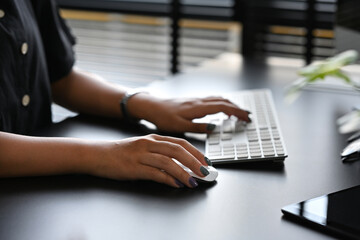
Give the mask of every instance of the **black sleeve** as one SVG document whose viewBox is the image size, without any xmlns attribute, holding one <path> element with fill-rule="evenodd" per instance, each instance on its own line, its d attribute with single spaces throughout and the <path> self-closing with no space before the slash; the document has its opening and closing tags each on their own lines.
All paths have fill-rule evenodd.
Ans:
<svg viewBox="0 0 360 240">
<path fill-rule="evenodd" d="M 35 16 L 36 16 L 44 47 L 50 81 L 53 82 L 58 80 L 67 75 L 71 70 L 75 61 L 73 47 L 76 41 L 69 28 L 59 14 L 59 10 L 54 0 L 32 0 L 33 7 Z"/>
</svg>

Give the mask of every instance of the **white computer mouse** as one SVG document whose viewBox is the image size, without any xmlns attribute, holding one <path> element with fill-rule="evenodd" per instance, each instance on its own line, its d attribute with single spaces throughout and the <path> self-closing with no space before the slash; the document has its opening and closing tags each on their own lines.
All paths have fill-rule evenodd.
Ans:
<svg viewBox="0 0 360 240">
<path fill-rule="evenodd" d="M 216 180 L 218 176 L 218 172 L 214 167 L 210 166 L 203 166 L 209 171 L 209 175 L 202 177 L 197 175 L 190 169 L 179 162 L 175 160 L 174 161 L 193 177 L 199 180 L 207 182 L 212 182 Z"/>
<path fill-rule="evenodd" d="M 197 175 L 193 172 L 190 169 L 186 170 L 191 176 L 199 180 L 208 182 L 212 182 L 216 180 L 218 176 L 218 172 L 214 167 L 210 166 L 205 166 L 205 168 L 209 171 L 209 175 L 205 176 L 206 177 L 201 177 Z"/>
</svg>

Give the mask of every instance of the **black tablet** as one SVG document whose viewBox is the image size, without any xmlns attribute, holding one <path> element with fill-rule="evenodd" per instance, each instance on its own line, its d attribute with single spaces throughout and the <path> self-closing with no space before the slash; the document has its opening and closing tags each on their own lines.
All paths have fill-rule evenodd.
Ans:
<svg viewBox="0 0 360 240">
<path fill-rule="evenodd" d="M 309 223 L 313 225 L 316 225 L 323 229 L 350 239 L 360 239 L 360 186 L 356 186 L 348 189 L 304 201 L 299 203 L 286 206 L 282 209 L 283 214 L 293 220 L 300 220 L 305 223 Z"/>
</svg>

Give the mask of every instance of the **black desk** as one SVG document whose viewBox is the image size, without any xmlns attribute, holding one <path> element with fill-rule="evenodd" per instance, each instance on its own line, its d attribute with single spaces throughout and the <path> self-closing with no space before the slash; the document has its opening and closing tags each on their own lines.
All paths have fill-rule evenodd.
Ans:
<svg viewBox="0 0 360 240">
<path fill-rule="evenodd" d="M 353 103 L 357 102 L 360 96 L 307 91 L 292 106 L 283 103 L 283 86 L 296 78 L 296 68 L 254 64 L 241 61 L 239 57 L 232 55 L 224 55 L 219 60 L 208 62 L 198 69 L 189 72 L 168 81 L 155 83 L 150 87 L 155 93 L 164 95 L 193 96 L 201 91 L 205 94 L 216 93 L 244 88 L 271 88 L 273 93 L 289 156 L 283 166 L 264 164 L 243 164 L 218 167 L 219 175 L 217 183 L 193 189 L 176 189 L 150 182 L 119 182 L 87 176 L 65 176 L 7 179 L 0 180 L 0 239 L 45 239 L 177 239 L 329 239 L 328 235 L 303 227 L 283 219 L 280 209 L 285 205 L 327 193 L 360 184 L 360 163 L 344 164 L 339 160 L 339 153 L 344 146 L 346 137 L 338 134 L 335 119 L 350 110 Z M 55 125 L 43 134 L 50 136 L 64 136 L 100 139 L 117 139 L 130 136 L 147 134 L 152 131 L 128 127 L 111 121 L 85 117 L 76 117 Z M 193 143 L 203 151 L 204 147 L 203 142 L 193 139 Z"/>
</svg>

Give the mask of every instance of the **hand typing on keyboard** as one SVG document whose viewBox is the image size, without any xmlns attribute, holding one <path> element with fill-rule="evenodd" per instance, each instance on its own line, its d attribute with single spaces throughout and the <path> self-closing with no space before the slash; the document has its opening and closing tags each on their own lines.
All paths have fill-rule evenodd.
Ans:
<svg viewBox="0 0 360 240">
<path fill-rule="evenodd" d="M 276 114 L 271 92 L 267 90 L 256 90 L 252 91 L 235 92 L 229 99 L 252 112 L 253 121 L 245 122 L 232 117 L 229 117 L 223 114 L 217 114 L 210 119 L 210 123 L 215 125 L 213 132 L 208 134 L 206 142 L 206 154 L 213 163 L 225 163 L 253 161 L 263 161 L 267 160 L 278 161 L 282 161 L 287 157 Z"/>
<path fill-rule="evenodd" d="M 193 120 L 205 117 L 205 116 L 221 112 L 226 116 L 233 116 L 243 121 L 250 122 L 249 116 L 249 112 L 238 107 L 239 106 L 224 98 L 220 97 L 195 98 L 191 99 L 171 99 L 165 100 L 152 98 L 146 102 L 146 94 L 136 95 L 129 104 L 131 115 L 137 118 L 147 120 L 156 125 L 158 129 L 170 132 L 185 132 L 208 133 L 212 132 L 216 126 L 212 123 L 204 123 L 194 122 Z M 146 103 L 140 108 L 138 108 L 139 112 L 132 112 L 131 109 L 133 105 L 142 105 L 142 103 Z"/>
</svg>

